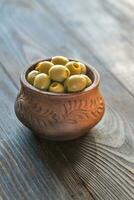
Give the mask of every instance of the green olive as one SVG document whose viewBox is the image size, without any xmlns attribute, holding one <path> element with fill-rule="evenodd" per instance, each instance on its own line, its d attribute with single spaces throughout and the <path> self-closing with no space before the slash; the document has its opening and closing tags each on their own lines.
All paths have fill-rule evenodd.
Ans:
<svg viewBox="0 0 134 200">
<path fill-rule="evenodd" d="M 67 64 L 69 60 L 65 57 L 61 56 L 56 56 L 52 57 L 52 58 L 51 62 L 55 65 L 66 65 Z"/>
<path fill-rule="evenodd" d="M 78 74 L 82 73 L 81 72 L 81 66 L 77 63 L 79 62 L 71 61 L 67 63 L 66 66 L 69 70 L 71 75 Z"/>
<path fill-rule="evenodd" d="M 55 65 L 51 67 L 48 73 L 49 73 L 50 78 L 55 81 L 62 82 L 67 78 L 70 76 L 70 72 L 65 66 L 61 65 Z"/>
<path fill-rule="evenodd" d="M 39 74 L 35 77 L 34 84 L 35 87 L 42 90 L 47 90 L 49 86 L 51 81 L 50 80 L 49 76 L 48 75 L 44 73 L 41 73 Z"/>
<path fill-rule="evenodd" d="M 54 64 L 48 61 L 42 61 L 38 63 L 36 68 L 35 69 L 42 73 L 44 73 L 48 74 L 49 69 L 54 65 Z"/>
<path fill-rule="evenodd" d="M 86 79 L 86 87 L 88 87 L 92 84 L 92 80 L 86 75 L 84 74 L 82 74 L 80 75 Z"/>
<path fill-rule="evenodd" d="M 28 82 L 33 85 L 35 77 L 39 74 L 39 72 L 35 70 L 32 70 L 32 71 L 28 73 L 27 78 Z"/>
<path fill-rule="evenodd" d="M 68 92 L 75 92 L 82 91 L 86 86 L 87 82 L 85 78 L 83 76 L 79 75 L 73 75 L 69 77 L 68 78 L 65 82 L 64 84 L 67 89 Z"/>
<path fill-rule="evenodd" d="M 64 87 L 61 83 L 55 82 L 53 82 L 49 87 L 49 92 L 59 93 L 63 93 L 64 91 Z"/>
<path fill-rule="evenodd" d="M 84 66 L 86 65 L 80 62 L 77 63 L 80 65 L 81 69 L 81 74 L 86 74 L 87 70 L 86 66 Z"/>
</svg>

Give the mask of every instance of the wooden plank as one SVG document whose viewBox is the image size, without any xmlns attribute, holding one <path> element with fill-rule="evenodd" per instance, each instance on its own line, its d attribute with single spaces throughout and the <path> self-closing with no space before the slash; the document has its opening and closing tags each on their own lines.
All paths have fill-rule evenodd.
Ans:
<svg viewBox="0 0 134 200">
<path fill-rule="evenodd" d="M 3 44 L 1 48 L 1 61 L 5 66 L 5 68 L 11 77 L 14 83 L 18 82 L 18 74 L 20 74 L 20 68 L 24 66 L 24 64 L 41 57 L 58 54 L 64 54 L 68 56 L 80 58 L 89 62 L 96 66 L 101 72 L 102 78 L 102 89 L 108 105 L 105 117 L 101 123 L 93 130 L 91 134 L 86 137 L 75 142 L 69 142 L 57 145 L 62 149 L 64 154 L 70 162 L 70 164 L 79 176 L 85 186 L 92 194 L 95 199 L 127 199 L 133 199 L 134 175 L 133 144 L 134 140 L 133 135 L 134 129 L 133 125 L 134 111 L 133 113 L 134 103 L 133 98 L 117 80 L 105 69 L 107 64 L 109 65 L 105 60 L 90 43 L 90 45 L 85 44 L 84 36 L 81 36 L 82 42 L 79 39 L 81 32 L 75 32 L 73 28 L 68 29 L 67 17 L 65 20 L 66 28 L 61 20 L 61 15 L 56 13 L 55 19 L 51 13 L 55 14 L 54 11 L 49 13 L 52 4 L 48 4 L 49 8 L 48 13 L 40 3 L 34 4 L 30 4 L 26 2 L 25 6 L 20 3 L 17 4 L 19 10 L 15 10 L 16 3 L 13 5 L 7 4 L 3 10 L 3 16 L 7 16 L 3 19 L 0 37 Z M 76 34 L 76 38 L 72 38 L 71 30 Z M 77 5 L 82 13 L 82 6 Z M 61 24 L 57 23 L 56 16 Z M 50 158 L 50 163 L 53 167 L 53 163 Z M 42 148 L 45 149 L 44 144 L 42 144 Z M 68 11 L 70 7 L 64 12 L 65 13 Z M 42 28 L 44 24 L 46 28 Z M 6 26 L 7 23 L 10 26 Z"/>
<path fill-rule="evenodd" d="M 14 113 L 13 106 L 17 90 L 4 72 L 0 65 L 0 104 L 1 102 L 0 111 L 0 169 L 0 195 L 3 200 L 10 199 L 8 200 L 35 199 L 56 199 L 54 200 L 61 199 L 89 199 L 93 199 L 90 194 L 84 186 L 82 182 L 72 168 L 72 167 L 59 150 L 56 143 L 50 144 L 46 141 L 43 143 L 34 137 L 29 130 L 22 126 L 17 120 Z"/>
<path fill-rule="evenodd" d="M 134 59 L 133 53 L 134 49 L 134 33 L 133 29 L 134 23 L 133 19 L 134 17 L 134 5 L 133 1 L 123 0 L 124 1 L 108 0 L 103 0 L 85 1 L 79 0 L 79 3 L 77 0 L 71 1 L 55 1 L 52 0 L 48 1 L 42 1 L 45 8 L 47 5 L 47 10 L 55 16 L 55 17 L 62 26 L 66 27 L 66 33 L 76 39 L 81 46 L 85 47 L 85 51 L 89 51 L 90 54 L 90 48 L 95 56 L 96 56 L 99 61 L 103 63 L 104 67 L 109 71 L 122 83 L 124 87 L 128 89 L 130 93 L 134 94 L 134 65 L 133 67 Z"/>
<path fill-rule="evenodd" d="M 102 63 L 104 67 L 112 73 L 132 95 L 134 93 L 133 82 L 133 77 L 134 73 L 133 69 L 133 55 L 130 54 L 133 52 L 133 44 L 132 46 L 133 37 L 132 32 L 129 31 L 132 25 L 133 13 L 128 11 L 131 6 L 124 0 L 123 9 L 119 9 L 120 3 L 117 1 L 100 1 L 96 0 L 89 3 L 86 0 L 82 7 L 82 3 L 81 0 L 79 2 L 75 1 L 66 3 L 67 2 L 57 3 L 52 1 L 44 1 L 34 2 L 33 5 L 24 1 L 17 4 L 15 0 L 12 4 L 8 3 L 4 8 L 2 6 L 2 11 L 1 15 L 6 17 L 1 17 L 2 20 L 1 25 L 1 37 L 3 45 L 2 49 L 4 50 L 2 54 L 8 51 L 7 48 L 11 46 L 15 51 L 11 53 L 14 54 L 20 48 L 24 54 L 28 62 L 37 58 L 41 58 L 45 55 L 54 55 L 55 52 L 60 54 L 71 55 L 71 54 L 68 48 L 69 44 L 72 44 L 74 54 L 77 58 L 85 59 L 77 49 L 82 48 L 85 55 L 85 52 L 92 54 Z M 122 17 L 127 20 L 127 13 L 129 18 L 128 24 L 128 28 L 122 26 Z M 17 64 L 23 66 L 26 64 L 25 60 L 20 58 L 20 53 L 17 60 L 21 61 Z M 6 65 L 6 61 L 1 54 L 1 61 Z M 84 13 L 81 15 L 74 15 L 73 9 L 77 13 Z M 23 45 L 19 44 L 15 45 L 19 41 L 23 42 Z M 118 12 L 123 17 L 115 16 Z M 20 13 L 15 7 L 15 6 L 20 9 Z M 108 10 L 114 5 L 114 9 Z M 29 16 L 35 19 L 31 21 Z M 59 33 L 55 38 L 55 32 Z M 66 6 L 71 3 L 71 7 Z M 29 7 L 31 12 L 27 12 Z M 49 53 L 44 49 L 49 49 Z M 13 60 L 10 65 L 14 65 Z M 54 48 L 50 49 L 51 44 Z M 25 16 L 22 14 L 25 10 Z M 45 45 L 48 41 L 49 45 Z M 52 17 L 52 12 L 55 17 Z M 41 28 L 45 26 L 45 29 Z M 107 29 L 105 30 L 106 25 Z M 66 44 L 63 42 L 66 41 Z"/>
</svg>

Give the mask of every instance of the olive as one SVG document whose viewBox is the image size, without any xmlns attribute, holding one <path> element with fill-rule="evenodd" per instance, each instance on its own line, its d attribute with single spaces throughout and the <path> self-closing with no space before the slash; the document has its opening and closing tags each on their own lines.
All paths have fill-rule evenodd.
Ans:
<svg viewBox="0 0 134 200">
<path fill-rule="evenodd" d="M 61 83 L 55 82 L 53 82 L 49 87 L 49 92 L 59 93 L 63 93 L 64 91 L 64 87 Z"/>
<path fill-rule="evenodd" d="M 54 65 L 54 64 L 48 61 L 42 61 L 38 63 L 36 68 L 35 69 L 42 73 L 44 73 L 48 74 L 49 69 Z"/>
<path fill-rule="evenodd" d="M 68 92 L 75 92 L 82 91 L 86 86 L 87 82 L 85 78 L 83 76 L 79 75 L 73 75 L 69 77 L 68 78 L 64 83 L 64 85 Z"/>
<path fill-rule="evenodd" d="M 50 80 L 49 76 L 48 75 L 44 73 L 41 73 L 39 74 L 35 77 L 34 84 L 35 87 L 42 90 L 47 90 L 49 86 L 51 81 Z"/>
<path fill-rule="evenodd" d="M 85 74 L 81 74 L 81 76 L 85 78 L 87 82 L 86 85 L 86 87 L 88 87 L 92 84 L 92 80 L 86 75 Z"/>
<path fill-rule="evenodd" d="M 52 56 L 51 62 L 55 65 L 66 65 L 67 64 L 69 60 L 65 57 L 61 56 L 54 56 L 53 58 Z"/>
<path fill-rule="evenodd" d="M 28 73 L 27 78 L 28 82 L 33 85 L 35 77 L 39 74 L 39 72 L 35 70 L 32 70 L 32 71 Z"/>
<path fill-rule="evenodd" d="M 51 67 L 48 73 L 49 73 L 50 78 L 55 81 L 62 82 L 67 78 L 70 76 L 70 72 L 65 66 L 61 65 L 55 65 Z"/>
<path fill-rule="evenodd" d="M 77 63 L 80 65 L 81 69 L 81 74 L 86 74 L 87 70 L 86 66 L 84 66 L 86 65 L 80 62 Z"/>
<path fill-rule="evenodd" d="M 79 62 L 71 61 L 67 63 L 66 66 L 69 70 L 71 75 L 78 74 L 82 73 L 81 72 L 81 66 L 77 63 Z"/>
</svg>

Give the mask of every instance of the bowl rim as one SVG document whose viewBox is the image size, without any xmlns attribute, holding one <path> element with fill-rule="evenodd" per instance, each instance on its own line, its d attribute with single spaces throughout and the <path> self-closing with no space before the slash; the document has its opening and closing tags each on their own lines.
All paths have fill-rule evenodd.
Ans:
<svg viewBox="0 0 134 200">
<path fill-rule="evenodd" d="M 29 83 L 26 79 L 26 75 L 29 69 L 35 65 L 39 62 L 46 61 L 50 61 L 52 57 L 51 57 L 44 59 L 40 59 L 36 60 L 36 63 L 35 61 L 30 64 L 29 67 L 24 70 L 23 71 L 20 77 L 20 79 L 21 85 L 29 90 L 34 93 L 43 95 L 47 96 L 56 97 L 62 98 L 63 97 L 70 97 L 74 96 L 81 95 L 88 93 L 99 86 L 100 80 L 100 76 L 97 70 L 93 67 L 87 63 L 80 60 L 67 58 L 70 60 L 68 61 L 75 61 L 80 62 L 86 65 L 91 72 L 93 73 L 94 79 L 93 83 L 88 87 L 83 90 L 83 91 L 71 93 L 54 93 L 46 91 L 43 91 L 36 88 Z"/>
</svg>

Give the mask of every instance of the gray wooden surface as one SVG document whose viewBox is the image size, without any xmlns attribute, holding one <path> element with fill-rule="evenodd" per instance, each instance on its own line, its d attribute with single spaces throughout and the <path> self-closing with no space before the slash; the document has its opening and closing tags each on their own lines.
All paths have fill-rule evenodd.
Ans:
<svg viewBox="0 0 134 200">
<path fill-rule="evenodd" d="M 91 200 L 134 200 L 134 0 L 70 0 L 66 1 L 62 0 L 30 0 L 0 0 L 0 200 Z M 62 55 L 83 60 L 95 66 L 101 75 L 101 89 L 106 101 L 106 112 L 102 121 L 86 136 L 77 140 L 64 143 L 43 141 L 36 138 L 32 135 L 31 131 L 24 127 L 16 118 L 14 112 L 14 104 L 15 98 L 20 87 L 19 81 L 19 77 L 24 68 L 29 64 L 37 59 L 48 57 L 54 55 Z"/>
</svg>

